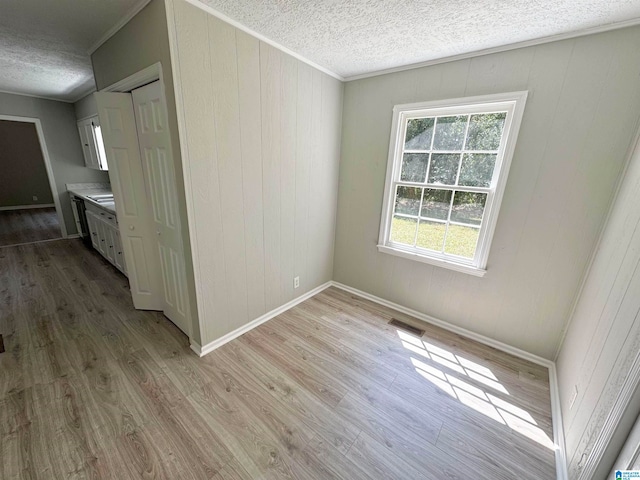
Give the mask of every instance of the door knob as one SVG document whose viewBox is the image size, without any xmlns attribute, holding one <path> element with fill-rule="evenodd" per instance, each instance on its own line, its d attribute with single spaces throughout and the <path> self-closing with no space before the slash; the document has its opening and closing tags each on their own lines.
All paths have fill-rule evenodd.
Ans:
<svg viewBox="0 0 640 480">
<path fill-rule="evenodd" d="M 159 237 L 161 234 L 161 233 L 158 229 L 157 232 L 156 232 Z"/>
<path fill-rule="evenodd" d="M 132 230 L 136 230 L 135 229 L 134 225 L 130 225 L 129 228 L 129 230 L 134 231 Z"/>
</svg>

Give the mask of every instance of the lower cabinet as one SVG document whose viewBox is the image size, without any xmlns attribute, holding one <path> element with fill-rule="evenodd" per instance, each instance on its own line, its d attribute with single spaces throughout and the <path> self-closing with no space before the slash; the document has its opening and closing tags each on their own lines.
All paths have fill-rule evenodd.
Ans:
<svg viewBox="0 0 640 480">
<path fill-rule="evenodd" d="M 126 268 L 119 231 L 113 214 L 107 213 L 97 212 L 87 209 L 86 213 L 88 228 L 90 233 L 92 246 L 106 258 L 113 265 L 126 275 Z"/>
</svg>

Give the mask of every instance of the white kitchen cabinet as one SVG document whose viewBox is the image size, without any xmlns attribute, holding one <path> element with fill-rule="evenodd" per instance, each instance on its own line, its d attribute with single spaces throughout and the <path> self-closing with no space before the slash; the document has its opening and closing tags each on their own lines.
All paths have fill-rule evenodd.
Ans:
<svg viewBox="0 0 640 480">
<path fill-rule="evenodd" d="M 98 245 L 99 241 L 97 224 L 98 220 L 96 217 L 96 215 L 89 211 L 86 211 L 87 226 L 88 226 L 91 243 L 94 249 L 99 250 Z"/>
<path fill-rule="evenodd" d="M 122 243 L 121 243 L 119 230 L 115 229 L 114 231 L 114 236 L 113 240 L 114 244 L 114 252 L 115 256 L 114 260 L 114 264 L 121 272 L 126 273 L 124 254 L 122 247 Z"/>
<path fill-rule="evenodd" d="M 81 141 L 85 165 L 89 168 L 106 171 L 108 168 L 102 137 L 100 123 L 97 115 L 77 122 L 77 125 Z"/>
<path fill-rule="evenodd" d="M 122 246 L 118 229 L 116 216 L 112 213 L 104 210 L 89 203 L 86 211 L 87 223 L 91 239 L 92 246 L 106 259 L 123 273 L 126 275 L 126 268 Z"/>
</svg>

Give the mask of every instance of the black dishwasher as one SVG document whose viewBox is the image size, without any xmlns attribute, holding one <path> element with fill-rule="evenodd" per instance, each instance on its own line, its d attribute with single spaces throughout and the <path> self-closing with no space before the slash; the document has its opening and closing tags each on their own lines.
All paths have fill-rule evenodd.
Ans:
<svg viewBox="0 0 640 480">
<path fill-rule="evenodd" d="M 71 195 L 71 199 L 73 207 L 73 211 L 76 222 L 78 229 L 78 233 L 82 239 L 84 243 L 90 245 L 91 243 L 90 234 L 86 218 L 86 210 L 83 198 L 78 197 L 74 195 Z"/>
</svg>

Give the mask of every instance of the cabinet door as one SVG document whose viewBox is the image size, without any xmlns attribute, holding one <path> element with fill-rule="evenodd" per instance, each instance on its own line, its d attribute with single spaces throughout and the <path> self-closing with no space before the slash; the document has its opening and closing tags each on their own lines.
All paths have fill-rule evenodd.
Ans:
<svg viewBox="0 0 640 480">
<path fill-rule="evenodd" d="M 94 249 L 99 250 L 99 237 L 98 224 L 99 220 L 94 213 L 90 212 L 91 211 L 86 211 L 87 224 L 88 226 L 92 245 Z"/>
<path fill-rule="evenodd" d="M 115 235 L 114 236 L 114 246 L 115 260 L 114 264 L 120 271 L 126 275 L 126 269 L 124 255 L 122 250 L 122 246 L 120 238 L 119 230 L 114 230 Z"/>
<path fill-rule="evenodd" d="M 91 163 L 90 144 L 89 139 L 87 135 L 86 125 L 86 121 L 81 121 L 77 123 L 77 125 L 79 134 L 84 158 L 85 166 L 91 168 Z"/>
<path fill-rule="evenodd" d="M 105 248 L 106 256 L 110 263 L 115 264 L 115 231 L 114 227 L 110 225 L 105 223 L 104 226 L 106 243 Z"/>
<path fill-rule="evenodd" d="M 98 250 L 103 256 L 107 257 L 107 249 L 106 247 L 107 243 L 106 232 L 105 230 L 106 226 L 104 222 L 98 217 L 96 217 L 97 219 L 98 241 L 99 241 L 98 246 Z"/>
</svg>

